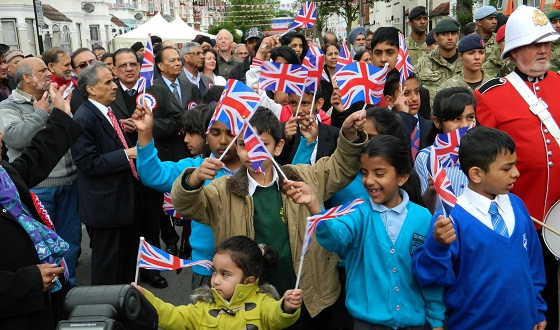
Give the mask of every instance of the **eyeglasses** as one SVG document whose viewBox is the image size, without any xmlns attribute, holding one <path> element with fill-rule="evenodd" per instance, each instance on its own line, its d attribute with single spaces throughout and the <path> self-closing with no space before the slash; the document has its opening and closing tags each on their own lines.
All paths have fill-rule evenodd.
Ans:
<svg viewBox="0 0 560 330">
<path fill-rule="evenodd" d="M 199 56 L 204 54 L 205 53 L 200 51 L 198 52 L 191 52 L 185 54 Z"/>
<path fill-rule="evenodd" d="M 250 54 L 247 52 L 238 52 L 234 54 L 237 55 L 242 55 L 246 56 Z"/>
<path fill-rule="evenodd" d="M 123 63 L 115 66 L 119 69 L 123 70 L 127 68 L 128 67 L 134 68 L 138 67 L 138 63 L 134 62 L 131 62 L 127 63 Z"/>
<path fill-rule="evenodd" d="M 84 62 L 77 65 L 78 68 L 83 69 L 87 67 L 92 64 L 92 62 L 95 60 L 90 60 L 85 62 Z"/>
</svg>

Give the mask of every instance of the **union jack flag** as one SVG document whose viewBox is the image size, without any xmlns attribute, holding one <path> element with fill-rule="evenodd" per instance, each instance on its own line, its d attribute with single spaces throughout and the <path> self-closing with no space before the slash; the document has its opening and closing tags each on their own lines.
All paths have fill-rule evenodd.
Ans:
<svg viewBox="0 0 560 330">
<path fill-rule="evenodd" d="M 345 65 L 353 63 L 353 60 L 350 52 L 346 44 L 346 40 L 344 40 L 341 45 L 339 52 L 339 56 L 335 68 L 334 72 L 335 74 Z"/>
<path fill-rule="evenodd" d="M 352 103 L 363 101 L 367 104 L 378 104 L 382 96 L 388 69 L 388 65 L 381 69 L 364 62 L 357 62 L 346 65 L 334 74 L 340 89 L 341 101 L 344 109 L 348 109 Z"/>
<path fill-rule="evenodd" d="M 315 2 L 306 1 L 303 5 L 298 15 L 294 18 L 294 22 L 292 24 L 289 28 L 289 30 L 300 28 L 312 28 L 316 21 L 316 6 Z"/>
<path fill-rule="evenodd" d="M 229 79 L 217 105 L 215 111 L 206 132 L 207 135 L 214 121 L 218 121 L 223 123 L 226 125 L 233 135 L 237 136 L 241 131 L 243 127 L 245 118 L 250 119 L 257 107 L 261 97 L 249 87 L 240 81 L 233 79 Z"/>
<path fill-rule="evenodd" d="M 305 81 L 305 91 L 311 93 L 316 93 L 320 84 L 324 71 L 323 67 L 324 67 L 325 58 L 323 55 L 317 56 L 312 56 L 308 50 L 308 52 L 303 61 L 302 64 L 308 71 L 307 77 Z"/>
<path fill-rule="evenodd" d="M 436 192 L 442 201 L 444 214 L 448 216 L 456 203 L 457 198 L 454 192 L 450 182 L 447 176 L 445 168 L 454 166 L 458 164 L 459 158 L 458 154 L 460 145 L 460 140 L 464 135 L 473 125 L 460 128 L 448 133 L 437 134 L 434 144 L 430 150 L 430 154 L 428 166 L 429 173 L 432 178 Z"/>
<path fill-rule="evenodd" d="M 288 94 L 302 95 L 307 74 L 307 69 L 301 65 L 270 62 L 264 62 L 261 68 L 261 72 L 259 78 L 259 88 L 262 89 L 276 91 L 282 91 Z"/>
<path fill-rule="evenodd" d="M 322 50 L 314 44 L 309 44 L 309 49 L 304 60 L 304 62 L 306 58 L 310 58 L 311 55 L 316 57 L 320 56 L 324 56 L 324 54 Z M 323 62 L 323 66 L 321 66 L 322 73 L 321 77 L 321 81 L 322 80 L 330 81 L 329 77 L 325 70 L 323 68 L 324 64 Z"/>
<path fill-rule="evenodd" d="M 148 34 L 148 39 L 146 44 L 145 51 L 140 71 L 140 76 L 146 79 L 145 88 L 147 89 L 153 85 L 154 65 L 155 61 L 153 51 L 151 39 Z M 138 92 L 142 92 L 140 89 Z"/>
<path fill-rule="evenodd" d="M 436 138 L 433 145 L 434 147 L 434 151 L 438 160 L 442 167 L 446 168 L 455 166 L 459 161 L 459 152 L 460 140 L 465 134 L 472 126 L 459 128 L 448 133 L 437 134 Z"/>
<path fill-rule="evenodd" d="M 261 166 L 262 162 L 266 160 L 271 158 L 270 155 L 264 145 L 257 133 L 253 129 L 247 120 L 245 125 L 244 140 L 245 146 L 250 162 L 256 172 L 263 173 L 265 172 Z"/>
<path fill-rule="evenodd" d="M 167 193 L 164 193 L 163 208 L 164 212 L 168 215 L 176 219 L 182 220 L 186 220 L 185 218 L 179 215 L 175 209 L 173 203 L 172 205 L 172 200 L 169 192 L 165 192 Z"/>
<path fill-rule="evenodd" d="M 149 244 L 145 240 L 141 239 L 142 243 L 140 246 L 138 267 L 146 269 L 163 271 L 176 270 L 182 268 L 191 267 L 197 265 L 202 266 L 210 270 L 212 266 L 212 261 L 204 260 L 193 261 L 181 259 L 164 251 Z"/>
<path fill-rule="evenodd" d="M 413 66 L 408 52 L 404 35 L 401 33 L 399 33 L 399 48 L 397 60 L 395 67 L 400 73 L 400 84 L 402 85 L 414 71 L 414 67 Z"/>
<path fill-rule="evenodd" d="M 307 223 L 305 236 L 302 248 L 302 254 L 306 253 L 311 242 L 312 237 L 315 235 L 316 229 L 318 225 L 321 221 L 335 218 L 352 213 L 358 206 L 365 201 L 362 199 L 357 199 L 321 212 L 313 216 L 309 217 Z"/>
</svg>

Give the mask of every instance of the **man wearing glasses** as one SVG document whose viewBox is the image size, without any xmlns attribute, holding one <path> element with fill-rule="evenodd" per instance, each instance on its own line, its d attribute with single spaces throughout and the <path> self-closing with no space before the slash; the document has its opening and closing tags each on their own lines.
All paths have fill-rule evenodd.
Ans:
<svg viewBox="0 0 560 330">
<path fill-rule="evenodd" d="M 212 83 L 212 80 L 201 73 L 200 70 L 203 67 L 205 56 L 201 46 L 195 42 L 188 42 L 183 45 L 180 54 L 183 64 L 183 69 L 179 77 L 180 80 L 189 81 L 198 87 L 201 95 L 203 96 Z"/>
<path fill-rule="evenodd" d="M 246 45 L 241 43 L 237 45 L 235 50 L 234 55 L 239 59 L 243 61 L 249 54 L 248 50 Z"/>
<path fill-rule="evenodd" d="M 115 99 L 110 105 L 111 110 L 122 126 L 131 145 L 129 147 L 135 146 L 138 138 L 136 127 L 132 122 L 131 117 L 136 107 L 136 98 L 143 93 L 138 90 L 142 87 L 139 79 L 140 65 L 136 52 L 129 48 L 120 48 L 113 55 L 114 64 L 113 73 L 117 78 L 115 82 L 117 86 Z M 178 104 L 173 101 L 174 96 L 167 86 L 156 84 L 146 89 L 146 93 L 153 95 L 157 103 L 154 109 L 154 123 L 153 134 L 155 138 L 155 146 L 161 153 L 168 152 L 170 141 L 176 141 L 179 133 L 179 123 L 182 111 Z M 153 219 L 159 219 L 163 202 L 163 195 L 156 191 L 143 185 L 138 181 L 139 189 L 135 189 L 134 223 L 138 224 L 141 235 L 145 237 L 146 241 L 159 248 L 159 235 L 160 227 L 159 222 Z M 142 281 L 149 283 L 154 288 L 165 288 L 169 283 L 156 271 L 142 269 L 140 273 Z M 113 284 L 111 283 L 97 283 L 101 284 Z"/>
<path fill-rule="evenodd" d="M 75 77 L 78 78 L 83 69 L 84 69 L 90 65 L 96 60 L 96 56 L 92 51 L 87 48 L 78 48 L 71 56 L 71 63 Z M 70 106 L 71 104 L 71 112 L 74 114 L 84 101 L 81 93 L 73 93 L 72 96 Z"/>
</svg>

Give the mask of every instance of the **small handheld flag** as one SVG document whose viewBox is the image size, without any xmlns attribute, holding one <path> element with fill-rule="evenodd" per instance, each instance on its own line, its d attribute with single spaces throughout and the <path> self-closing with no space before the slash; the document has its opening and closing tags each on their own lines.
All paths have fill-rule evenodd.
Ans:
<svg viewBox="0 0 560 330">
<path fill-rule="evenodd" d="M 146 44 L 145 51 L 140 71 L 140 76 L 146 79 L 145 89 L 149 88 L 153 85 L 154 67 L 155 60 L 154 57 L 151 39 L 149 35 Z M 138 94 L 144 90 L 137 90 Z"/>
<path fill-rule="evenodd" d="M 367 104 L 377 104 L 383 96 L 383 91 L 388 69 L 387 64 L 382 70 L 364 62 L 358 62 L 346 65 L 334 74 L 340 90 L 342 105 L 345 109 L 349 109 L 350 105 L 359 101 L 363 101 Z"/>
<path fill-rule="evenodd" d="M 325 60 L 325 57 L 321 55 L 319 56 L 315 56 L 311 55 L 308 50 L 308 53 L 305 57 L 302 64 L 308 71 L 308 75 L 305 81 L 305 91 L 309 93 L 316 93 L 320 85 L 320 81 L 322 80 L 324 71 L 323 69 Z"/>
<path fill-rule="evenodd" d="M 181 259 L 147 243 L 143 237 L 141 237 L 138 255 L 138 260 L 137 264 L 139 268 L 162 271 L 175 270 L 182 268 L 191 267 L 197 265 L 202 266 L 210 270 L 212 266 L 212 261 L 204 260 L 192 261 Z M 138 268 L 137 270 L 136 283 L 138 279 Z"/>
<path fill-rule="evenodd" d="M 302 247 L 301 257 L 299 267 L 295 288 L 298 288 L 301 276 L 302 266 L 304 261 L 304 257 L 308 249 L 311 242 L 312 238 L 315 234 L 318 224 L 322 221 L 331 219 L 339 217 L 345 215 L 349 214 L 356 210 L 358 206 L 365 201 L 362 199 L 357 199 L 343 204 L 324 211 L 317 214 L 313 216 L 307 218 L 306 230 Z"/>
<path fill-rule="evenodd" d="M 414 71 L 414 67 L 413 66 L 408 52 L 404 35 L 401 33 L 399 33 L 399 48 L 397 60 L 395 67 L 399 71 L 400 75 L 400 84 L 402 85 Z"/>
<path fill-rule="evenodd" d="M 164 193 L 163 206 L 162 206 L 165 213 L 170 216 L 176 219 L 182 220 L 186 220 L 184 217 L 180 216 L 174 207 L 173 203 L 172 205 L 172 200 L 169 192 L 165 192 L 167 193 Z"/>
<path fill-rule="evenodd" d="M 208 126 L 206 133 L 208 133 L 213 123 L 217 121 L 224 123 L 226 125 L 233 135 L 237 136 L 242 130 L 245 118 L 249 120 L 256 109 L 260 100 L 260 96 L 249 87 L 240 81 L 233 79 L 229 79 L 227 83 Z"/>
<path fill-rule="evenodd" d="M 262 89 L 276 91 L 282 91 L 288 94 L 302 95 L 304 88 L 305 80 L 307 76 L 307 69 L 301 65 L 270 62 L 264 62 L 261 68 L 261 72 L 259 78 L 259 88 Z"/>
<path fill-rule="evenodd" d="M 253 130 L 252 126 L 247 122 L 245 126 L 244 138 L 245 148 L 248 154 L 249 160 L 255 171 L 255 172 L 264 173 L 264 171 L 261 166 L 262 162 L 270 158 L 269 154 L 257 133 Z"/>
<path fill-rule="evenodd" d="M 316 3 L 314 2 L 306 1 L 303 5 L 298 15 L 294 18 L 294 22 L 292 24 L 288 29 L 291 30 L 298 28 L 312 28 L 316 21 Z"/>
<path fill-rule="evenodd" d="M 353 60 L 350 52 L 346 44 L 346 39 L 341 45 L 339 52 L 339 56 L 335 68 L 334 72 L 335 74 L 345 65 L 353 63 Z"/>
</svg>

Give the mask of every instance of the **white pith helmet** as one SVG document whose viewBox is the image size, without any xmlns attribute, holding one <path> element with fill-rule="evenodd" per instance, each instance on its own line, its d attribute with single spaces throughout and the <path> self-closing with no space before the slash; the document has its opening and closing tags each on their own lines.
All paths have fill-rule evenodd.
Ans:
<svg viewBox="0 0 560 330">
<path fill-rule="evenodd" d="M 555 42 L 560 36 L 560 34 L 557 33 L 544 13 L 537 8 L 521 5 L 512 13 L 507 22 L 505 32 L 505 46 L 501 58 L 508 57 L 510 51 L 516 48 L 534 43 Z"/>
</svg>

